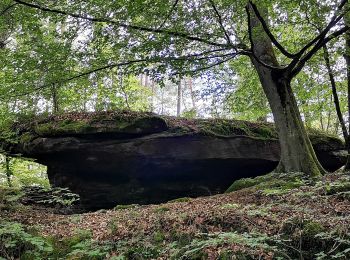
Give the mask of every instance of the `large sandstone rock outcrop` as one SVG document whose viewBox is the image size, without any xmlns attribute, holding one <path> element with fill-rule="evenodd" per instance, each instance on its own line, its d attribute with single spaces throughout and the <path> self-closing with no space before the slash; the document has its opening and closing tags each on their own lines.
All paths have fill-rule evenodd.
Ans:
<svg viewBox="0 0 350 260">
<path fill-rule="evenodd" d="M 160 117 L 149 113 L 110 112 L 102 113 L 69 114 L 42 119 L 37 119 L 29 123 L 15 125 L 19 139 L 18 144 L 7 145 L 3 148 L 14 153 L 20 153 L 24 156 L 37 159 L 38 162 L 48 166 L 48 174 L 51 184 L 70 188 L 74 192 L 80 194 L 83 205 L 88 209 L 94 209 L 112 207 L 118 204 L 140 203 L 141 204 L 162 202 L 179 197 L 208 195 L 224 192 L 235 179 L 255 176 L 270 172 L 278 165 L 280 151 L 276 132 L 271 124 L 255 123 L 231 120 L 191 120 Z M 337 138 L 324 135 L 310 135 L 318 157 L 322 165 L 328 170 L 333 171 L 342 166 L 345 162 L 343 142 Z"/>
</svg>

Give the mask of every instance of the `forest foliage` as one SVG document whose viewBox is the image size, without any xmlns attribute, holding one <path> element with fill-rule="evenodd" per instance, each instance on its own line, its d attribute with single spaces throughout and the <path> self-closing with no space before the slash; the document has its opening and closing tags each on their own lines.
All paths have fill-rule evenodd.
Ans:
<svg viewBox="0 0 350 260">
<path fill-rule="evenodd" d="M 248 1 L 244 0 L 152 1 L 107 1 L 101 0 L 71 1 L 1 0 L 0 6 L 0 139 L 13 140 L 15 134 L 14 123 L 34 118 L 39 115 L 43 117 L 58 116 L 75 112 L 99 112 L 123 110 L 154 112 L 163 115 L 208 118 L 240 119 L 264 122 L 273 122 L 273 115 L 261 84 L 261 77 L 252 63 L 254 56 L 253 38 L 265 38 L 251 31 L 250 15 L 265 19 L 269 30 L 263 29 L 272 43 L 271 47 L 281 68 L 293 62 L 294 54 L 315 39 L 314 44 L 305 49 L 307 61 L 293 77 L 291 84 L 303 124 L 308 128 L 316 128 L 331 134 L 346 137 L 344 126 L 349 133 L 349 60 L 350 44 L 348 1 L 310 0 Z M 121 207 L 111 211 L 69 217 L 68 222 L 73 224 L 72 228 L 56 228 L 68 221 L 63 217 L 29 209 L 18 203 L 22 187 L 32 185 L 49 188 L 45 167 L 29 160 L 4 153 L 0 159 L 0 203 L 6 211 L 0 209 L 0 258 L 49 259 L 63 258 L 80 259 L 100 259 L 107 256 L 111 259 L 143 259 L 161 257 L 186 258 L 193 259 L 213 257 L 228 259 L 234 256 L 285 259 L 347 259 L 350 253 L 349 230 L 349 176 L 338 174 L 325 176 L 315 182 L 298 173 L 290 174 L 289 178 L 271 182 L 275 176 L 259 179 L 243 179 L 230 186 L 234 193 L 206 199 L 176 201 L 165 205 L 142 207 Z M 48 231 L 55 232 L 71 232 L 58 239 L 47 235 Z M 30 214 L 39 215 L 31 225 L 27 225 Z M 326 43 L 319 38 L 324 28 L 329 29 L 322 38 L 330 37 Z M 104 223 L 104 234 L 95 231 L 102 228 L 95 223 Z M 256 3 L 262 12 L 252 12 Z M 87 227 L 85 231 L 75 229 L 77 225 Z M 344 117 L 342 126 L 339 111 Z M 135 239 L 124 239 L 129 235 Z"/>
</svg>

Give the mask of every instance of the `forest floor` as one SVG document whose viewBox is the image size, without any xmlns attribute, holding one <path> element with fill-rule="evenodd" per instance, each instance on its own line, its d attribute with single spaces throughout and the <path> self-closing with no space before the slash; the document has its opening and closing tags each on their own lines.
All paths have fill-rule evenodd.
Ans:
<svg viewBox="0 0 350 260">
<path fill-rule="evenodd" d="M 314 182 L 298 174 L 285 175 L 279 178 L 272 174 L 267 177 L 257 177 L 259 181 L 245 180 L 239 181 L 235 187 L 237 191 L 220 195 L 192 199 L 183 198 L 159 205 L 140 205 L 118 206 L 111 210 L 102 210 L 90 213 L 67 215 L 58 214 L 48 208 L 18 205 L 0 210 L 0 258 L 13 259 L 21 254 L 27 259 L 38 259 L 37 256 L 47 259 L 225 259 L 350 259 L 350 175 L 335 173 L 324 176 L 322 180 Z M 12 239 L 12 246 L 20 241 L 26 245 L 27 253 L 17 251 L 4 244 Z M 41 248 L 31 240 L 40 236 Z M 17 237 L 28 233 L 28 240 Z M 13 234 L 14 225 L 17 225 L 17 234 Z"/>
</svg>

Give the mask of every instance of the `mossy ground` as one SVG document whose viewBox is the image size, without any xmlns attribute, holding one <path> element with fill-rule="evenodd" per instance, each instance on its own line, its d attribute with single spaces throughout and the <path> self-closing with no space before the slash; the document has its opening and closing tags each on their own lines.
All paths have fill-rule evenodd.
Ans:
<svg viewBox="0 0 350 260">
<path fill-rule="evenodd" d="M 299 188 L 300 186 L 308 184 L 313 182 L 313 180 L 306 177 L 305 174 L 296 172 L 298 173 L 290 173 L 286 174 L 282 173 L 272 173 L 261 176 L 254 178 L 243 178 L 236 181 L 227 189 L 227 193 L 240 190 L 245 188 L 254 187 L 263 190 L 267 191 L 278 190 L 282 192 L 290 190 L 294 188 Z"/>
<path fill-rule="evenodd" d="M 322 180 L 315 182 L 310 181 L 299 173 L 281 175 L 269 175 L 258 178 L 254 186 L 247 187 L 243 185 L 238 191 L 215 196 L 181 200 L 158 205 L 118 207 L 114 210 L 107 210 L 70 216 L 51 213 L 42 208 L 21 207 L 0 211 L 0 220 L 8 222 L 21 222 L 27 233 L 34 235 L 32 229 L 36 230 L 35 236 L 39 236 L 53 247 L 51 253 L 43 252 L 44 259 L 57 259 L 57 257 L 73 259 L 241 259 L 350 259 L 350 199 L 343 195 L 350 192 L 350 175 L 337 173 L 324 176 Z"/>
</svg>

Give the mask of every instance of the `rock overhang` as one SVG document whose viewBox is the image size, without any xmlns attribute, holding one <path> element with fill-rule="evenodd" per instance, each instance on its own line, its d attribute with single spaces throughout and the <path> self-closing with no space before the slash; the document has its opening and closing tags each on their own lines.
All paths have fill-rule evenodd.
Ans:
<svg viewBox="0 0 350 260">
<path fill-rule="evenodd" d="M 280 153 L 276 130 L 272 124 L 222 119 L 189 119 L 161 116 L 150 113 L 139 113 L 123 111 L 113 111 L 97 113 L 71 113 L 55 116 L 36 118 L 28 122 L 17 122 L 14 126 L 18 142 L 4 145 L 7 151 L 35 159 L 48 166 L 48 175 L 51 183 L 56 186 L 67 186 L 82 196 L 82 200 L 88 209 L 94 208 L 110 207 L 116 204 L 143 203 L 154 203 L 163 202 L 177 197 L 209 195 L 223 192 L 234 180 L 244 177 L 252 177 L 272 171 L 278 164 Z M 321 164 L 328 170 L 334 171 L 345 163 L 344 152 L 344 142 L 336 137 L 313 132 L 310 137 Z"/>
</svg>

